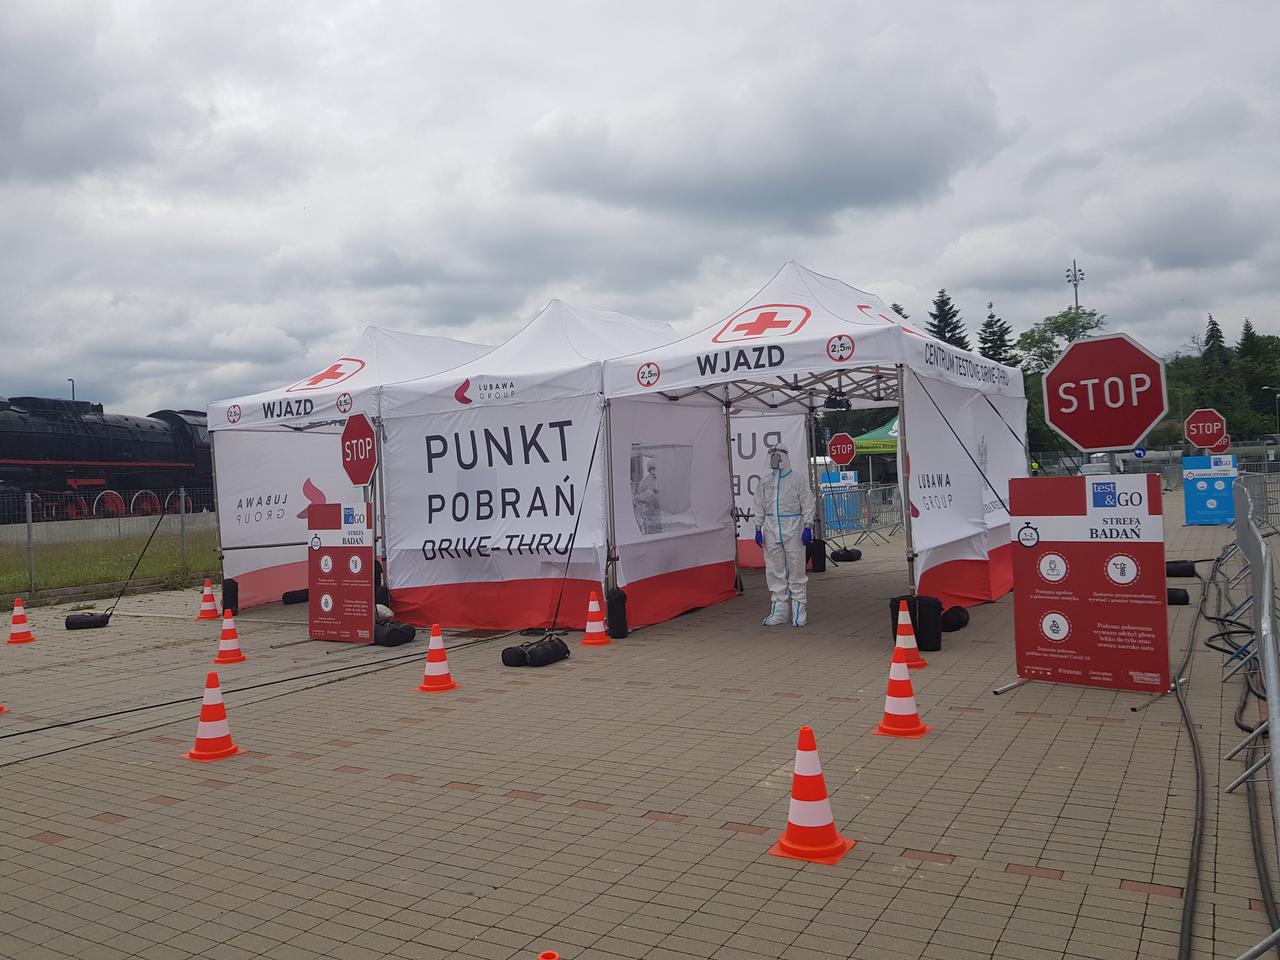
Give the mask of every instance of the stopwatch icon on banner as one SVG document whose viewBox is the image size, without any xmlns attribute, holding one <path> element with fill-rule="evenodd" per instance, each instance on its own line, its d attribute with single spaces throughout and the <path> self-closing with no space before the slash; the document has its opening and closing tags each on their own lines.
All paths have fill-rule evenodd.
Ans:
<svg viewBox="0 0 1280 960">
<path fill-rule="evenodd" d="M 1039 543 L 1040 539 L 1039 531 L 1036 527 L 1032 526 L 1030 522 L 1026 522 L 1023 527 L 1018 530 L 1016 536 L 1019 543 L 1025 547 L 1030 548 L 1034 547 Z"/>
<path fill-rule="evenodd" d="M 311 550 L 319 550 L 322 544 L 318 534 L 312 536 L 310 543 Z"/>
</svg>

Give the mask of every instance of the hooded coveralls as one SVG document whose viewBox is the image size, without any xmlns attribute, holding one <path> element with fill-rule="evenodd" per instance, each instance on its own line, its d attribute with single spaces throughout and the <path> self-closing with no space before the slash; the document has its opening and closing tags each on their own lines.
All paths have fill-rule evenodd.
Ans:
<svg viewBox="0 0 1280 960">
<path fill-rule="evenodd" d="M 807 479 L 791 469 L 787 453 L 782 451 L 780 468 L 772 470 L 762 478 L 754 497 L 754 515 L 763 532 L 766 577 L 775 613 L 779 605 L 793 601 L 803 605 L 807 600 L 806 550 L 802 542 L 802 530 L 813 525 L 815 510 L 815 497 Z"/>
</svg>

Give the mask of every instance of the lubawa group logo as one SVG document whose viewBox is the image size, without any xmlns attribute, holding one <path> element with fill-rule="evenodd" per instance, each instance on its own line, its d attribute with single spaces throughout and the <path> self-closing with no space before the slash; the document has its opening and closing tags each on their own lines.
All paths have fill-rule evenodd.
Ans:
<svg viewBox="0 0 1280 960">
<path fill-rule="evenodd" d="M 712 342 L 721 343 L 766 338 L 778 338 L 793 335 L 803 327 L 811 315 L 811 311 L 805 306 L 793 304 L 765 304 L 747 308 L 730 318 L 712 338 Z"/>
<path fill-rule="evenodd" d="M 455 390 L 454 397 L 459 404 L 468 405 L 478 401 L 482 403 L 515 399 L 516 393 L 516 386 L 513 380 L 497 378 L 477 379 L 466 378 Z"/>
<path fill-rule="evenodd" d="M 336 385 L 349 379 L 365 368 L 366 364 L 362 359 L 343 357 L 331 364 L 328 368 L 298 382 L 286 389 L 289 393 L 323 389 Z"/>
</svg>

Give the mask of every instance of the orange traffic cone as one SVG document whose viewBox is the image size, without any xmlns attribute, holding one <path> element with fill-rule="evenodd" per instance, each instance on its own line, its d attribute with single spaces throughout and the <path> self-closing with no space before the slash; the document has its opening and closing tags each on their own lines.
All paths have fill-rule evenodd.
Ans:
<svg viewBox="0 0 1280 960">
<path fill-rule="evenodd" d="M 32 642 L 36 639 L 30 629 L 21 598 L 15 598 L 12 615 L 10 635 L 7 643 L 14 644 Z"/>
<path fill-rule="evenodd" d="M 421 692 L 444 692 L 458 687 L 451 677 L 448 667 L 446 653 L 439 624 L 434 624 L 432 627 L 425 665 L 424 678 L 418 689 Z"/>
<path fill-rule="evenodd" d="M 203 589 L 202 601 L 200 610 L 196 619 L 199 620 L 218 620 L 219 616 L 215 602 L 211 580 L 205 578 Z"/>
<path fill-rule="evenodd" d="M 581 645 L 606 645 L 612 642 L 605 632 L 605 624 L 597 593 L 593 590 L 590 594 L 585 634 Z"/>
<path fill-rule="evenodd" d="M 812 727 L 806 725 L 800 728 L 797 747 L 787 827 L 779 839 L 768 852 L 772 855 L 825 864 L 836 864 L 856 842 L 839 834 L 836 829 Z"/>
<path fill-rule="evenodd" d="M 208 672 L 194 748 L 183 756 L 189 759 L 204 762 L 231 756 L 239 752 L 239 747 L 231 740 L 227 715 L 216 672 Z"/>
<path fill-rule="evenodd" d="M 219 665 L 243 662 L 247 660 L 240 647 L 238 640 L 238 635 L 231 610 L 226 608 L 223 613 L 223 623 L 217 655 L 213 663 Z"/>
<path fill-rule="evenodd" d="M 873 732 L 878 735 L 912 738 L 918 738 L 928 733 L 931 728 L 922 722 L 917 709 L 909 673 L 909 665 L 905 648 L 897 645 L 892 658 L 883 718 Z"/>
<path fill-rule="evenodd" d="M 921 668 L 927 666 L 927 662 L 920 655 L 915 636 L 907 601 L 901 599 L 899 607 L 895 646 L 907 650 L 907 666 L 912 669 Z"/>
</svg>

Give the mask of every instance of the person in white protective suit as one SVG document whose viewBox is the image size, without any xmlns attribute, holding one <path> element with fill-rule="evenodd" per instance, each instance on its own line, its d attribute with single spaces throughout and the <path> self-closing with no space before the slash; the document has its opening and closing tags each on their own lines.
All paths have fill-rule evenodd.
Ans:
<svg viewBox="0 0 1280 960">
<path fill-rule="evenodd" d="M 771 595 L 770 614 L 762 621 L 766 625 L 781 625 L 790 619 L 793 626 L 802 628 L 807 622 L 807 598 L 806 547 L 811 541 L 815 507 L 815 498 L 807 477 L 792 470 L 786 447 L 776 443 L 769 448 L 770 472 L 763 477 L 754 495 L 754 515 L 757 523 L 755 541 L 764 547 L 766 579 Z"/>
</svg>

